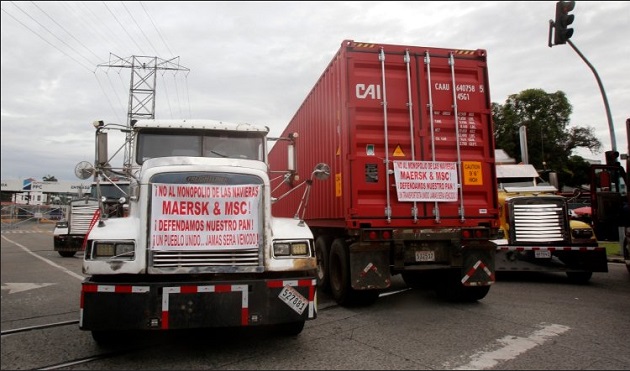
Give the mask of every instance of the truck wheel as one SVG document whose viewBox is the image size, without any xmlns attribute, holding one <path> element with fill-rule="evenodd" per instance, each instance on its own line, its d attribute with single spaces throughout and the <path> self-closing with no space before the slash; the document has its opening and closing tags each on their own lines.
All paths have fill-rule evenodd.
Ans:
<svg viewBox="0 0 630 371">
<path fill-rule="evenodd" d="M 329 265 L 330 243 L 330 238 L 326 236 L 320 236 L 316 239 L 315 246 L 315 253 L 317 261 L 317 265 L 318 287 L 324 292 L 330 293 Z"/>
<path fill-rule="evenodd" d="M 283 336 L 295 336 L 301 333 L 304 327 L 305 323 L 305 321 L 299 321 L 297 322 L 285 323 L 276 325 L 276 329 L 279 334 Z"/>
<path fill-rule="evenodd" d="M 435 275 L 430 274 L 433 272 L 422 272 L 414 271 L 416 272 L 408 271 L 403 271 L 401 274 L 403 280 L 407 286 L 413 289 L 424 289 L 431 288 L 436 281 Z"/>
<path fill-rule="evenodd" d="M 436 275 L 437 282 L 435 290 L 438 297 L 444 300 L 452 302 L 461 302 L 468 303 L 475 302 L 484 298 L 490 290 L 490 286 L 464 286 L 461 282 L 459 271 L 452 272 L 445 272 L 441 275 Z"/>
<path fill-rule="evenodd" d="M 329 276 L 331 293 L 336 302 L 341 305 L 345 305 L 349 304 L 350 279 L 349 264 L 349 260 L 347 246 L 343 239 L 338 238 L 333 241 L 329 257 Z"/>
<path fill-rule="evenodd" d="M 488 293 L 490 289 L 490 286 L 472 286 L 468 287 L 464 286 L 460 296 L 460 301 L 465 302 L 475 302 L 480 300 L 484 298 Z"/>
<path fill-rule="evenodd" d="M 342 306 L 366 306 L 374 303 L 378 298 L 380 294 L 378 290 L 355 290 L 351 287 L 350 276 L 350 268 L 349 253 L 346 242 L 343 239 L 339 238 L 333 241 L 331 248 L 329 260 L 329 276 L 331 293 L 336 302 Z"/>
<path fill-rule="evenodd" d="M 63 257 L 71 257 L 75 256 L 76 252 L 77 251 L 58 251 L 59 255 Z"/>
<path fill-rule="evenodd" d="M 568 278 L 570 282 L 578 284 L 584 284 L 588 283 L 592 276 L 592 272 L 566 272 Z"/>
<path fill-rule="evenodd" d="M 118 340 L 119 342 L 121 338 L 120 336 L 116 336 L 116 332 L 112 331 L 91 331 L 92 337 L 97 344 L 104 347 L 110 346 L 114 344 Z"/>
<path fill-rule="evenodd" d="M 623 253 L 624 261 L 627 269 L 630 274 L 630 239 L 626 238 L 625 240 L 624 238 Z"/>
</svg>

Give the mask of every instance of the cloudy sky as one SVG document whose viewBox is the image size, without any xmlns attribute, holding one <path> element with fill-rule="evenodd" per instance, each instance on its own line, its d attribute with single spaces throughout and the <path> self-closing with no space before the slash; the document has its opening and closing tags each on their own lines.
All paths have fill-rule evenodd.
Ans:
<svg viewBox="0 0 630 371">
<path fill-rule="evenodd" d="M 94 160 L 93 120 L 125 124 L 128 110 L 131 68 L 108 67 L 120 58 L 148 56 L 174 62 L 178 69 L 159 72 L 156 84 L 156 118 L 200 118 L 268 125 L 272 135 L 279 135 L 344 40 L 461 49 L 487 49 L 492 102 L 503 104 L 509 95 L 528 89 L 565 92 L 572 106 L 571 125 L 593 127 L 605 150 L 612 149 L 612 139 L 603 98 L 593 71 L 568 44 L 548 47 L 549 21 L 555 17 L 555 1 L 521 2 L 290 2 L 187 2 L 183 1 L 125 2 L 24 2 L 1 1 L 1 180 L 55 176 L 58 180 L 77 181 L 73 169 L 78 162 Z M 614 125 L 617 151 L 627 153 L 625 122 L 630 113 L 630 1 L 576 1 L 573 43 L 595 68 L 605 89 Z M 604 160 L 603 154 L 581 150 L 574 153 L 589 159 Z"/>
</svg>

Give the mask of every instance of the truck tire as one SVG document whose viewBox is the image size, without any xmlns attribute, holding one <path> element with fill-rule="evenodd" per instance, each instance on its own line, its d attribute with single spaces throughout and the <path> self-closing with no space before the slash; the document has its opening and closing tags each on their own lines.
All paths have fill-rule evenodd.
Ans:
<svg viewBox="0 0 630 371">
<path fill-rule="evenodd" d="M 317 282 L 318 288 L 322 290 L 323 292 L 330 293 L 329 265 L 330 247 L 331 238 L 327 236 L 320 236 L 316 238 L 315 247 L 315 253 L 317 261 L 317 275 L 318 280 Z"/>
<path fill-rule="evenodd" d="M 355 290 L 351 287 L 350 278 L 351 274 L 350 269 L 349 253 L 347 245 L 344 239 L 338 238 L 332 242 L 329 260 L 329 274 L 331 294 L 337 303 L 342 306 L 364 306 L 372 304 L 379 298 L 379 291 L 375 290 Z"/>
<path fill-rule="evenodd" d="M 401 275 L 403 280 L 408 287 L 414 289 L 427 289 L 433 287 L 437 281 L 434 273 L 432 272 L 410 271 L 405 271 L 401 273 Z"/>
<path fill-rule="evenodd" d="M 126 337 L 116 336 L 117 332 L 113 331 L 103 331 L 99 330 L 99 331 L 93 330 L 91 333 L 93 339 L 99 346 L 103 347 L 107 347 L 113 345 L 118 341 Z"/>
<path fill-rule="evenodd" d="M 630 273 L 630 238 L 626 238 L 624 239 L 623 252 L 623 256 L 626 267 L 628 272 Z M 627 236 L 627 231 L 626 234 Z"/>
<path fill-rule="evenodd" d="M 67 257 L 65 258 L 74 257 L 76 253 L 76 252 L 77 251 L 58 251 L 59 255 L 62 257 Z"/>
<path fill-rule="evenodd" d="M 348 251 L 347 250 L 347 245 L 343 239 L 338 238 L 333 241 L 331 246 L 328 264 L 329 264 L 329 276 L 331 293 L 336 302 L 341 305 L 345 305 L 349 304 L 350 279 Z"/>
<path fill-rule="evenodd" d="M 568 278 L 570 282 L 577 284 L 584 284 L 588 283 L 592 276 L 592 272 L 566 272 Z"/>
<path fill-rule="evenodd" d="M 295 336 L 299 335 L 302 331 L 304 327 L 305 323 L 305 321 L 300 321 L 296 322 L 286 323 L 276 325 L 276 327 L 277 333 L 283 336 Z"/>
<path fill-rule="evenodd" d="M 442 275 L 437 275 L 436 279 L 438 280 L 435 289 L 437 296 L 441 299 L 452 302 L 457 302 L 468 303 L 475 302 L 484 298 L 488 293 L 490 289 L 490 286 L 464 286 L 461 282 L 460 271 L 455 271 L 453 272 L 446 272 Z"/>
</svg>

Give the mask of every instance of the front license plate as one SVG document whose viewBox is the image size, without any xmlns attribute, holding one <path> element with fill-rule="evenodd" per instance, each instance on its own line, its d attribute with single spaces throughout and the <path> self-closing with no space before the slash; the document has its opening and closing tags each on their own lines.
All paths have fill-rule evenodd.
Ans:
<svg viewBox="0 0 630 371">
<path fill-rule="evenodd" d="M 303 313 L 308 303 L 307 299 L 303 296 L 296 290 L 292 287 L 287 285 L 288 286 L 284 286 L 279 295 L 279 298 L 283 301 L 290 307 L 299 314 Z"/>
<path fill-rule="evenodd" d="M 548 250 L 535 250 L 535 258 L 550 258 L 551 256 L 551 252 Z"/>
<path fill-rule="evenodd" d="M 433 251 L 416 251 L 415 253 L 416 261 L 435 261 L 435 252 Z"/>
</svg>

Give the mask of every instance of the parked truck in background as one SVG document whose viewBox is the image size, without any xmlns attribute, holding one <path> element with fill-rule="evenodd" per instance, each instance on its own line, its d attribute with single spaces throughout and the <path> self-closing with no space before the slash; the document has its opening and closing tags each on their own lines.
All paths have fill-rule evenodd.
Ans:
<svg viewBox="0 0 630 371">
<path fill-rule="evenodd" d="M 65 217 L 56 222 L 53 232 L 53 241 L 54 251 L 56 251 L 63 257 L 73 257 L 77 252 L 82 250 L 84 246 L 84 240 L 94 218 L 95 212 L 102 206 L 103 217 L 116 217 L 123 216 L 127 205 L 129 182 L 115 178 L 101 184 L 100 188 L 96 186 L 97 182 L 95 181 L 91 184 L 90 193 L 83 195 L 76 199 L 69 201 Z M 103 201 L 99 203 L 99 198 Z"/>
<path fill-rule="evenodd" d="M 316 318 L 316 260 L 312 233 L 301 220 L 272 217 L 267 158 L 267 127 L 205 120 L 133 120 L 125 145 L 132 149 L 129 163 L 117 169 L 108 167 L 107 133 L 121 126 L 96 121 L 96 176 L 107 170 L 130 179 L 128 215 L 117 218 L 100 218 L 89 231 L 83 264 L 83 273 L 87 275 L 81 288 L 80 329 L 89 331 L 98 343 L 121 341 L 127 330 L 168 330 L 217 327 L 271 326 L 285 334 L 299 334 L 307 321 Z"/>
<path fill-rule="evenodd" d="M 498 203 L 495 183 L 494 144 L 486 51 L 367 43 L 345 40 L 286 127 L 283 136 L 298 132 L 295 147 L 289 149 L 280 141 L 269 152 L 270 165 L 275 168 L 295 151 L 295 166 L 292 172 L 271 183 L 274 189 L 289 191 L 316 163 L 328 163 L 334 180 L 312 190 L 310 202 L 301 215 L 314 233 L 318 268 L 318 286 L 331 292 L 340 305 L 370 304 L 376 300 L 381 290 L 390 287 L 392 276 L 399 274 L 410 287 L 433 285 L 440 296 L 451 300 L 474 301 L 484 298 L 495 280 L 494 263 L 496 246 L 490 240 L 498 231 Z M 288 217 L 295 216 L 292 205 L 299 201 L 300 194 L 292 193 L 273 205 L 274 213 Z"/>
<path fill-rule="evenodd" d="M 502 237 L 494 241 L 497 245 L 496 272 L 565 272 L 569 279 L 578 283 L 584 283 L 590 280 L 593 272 L 608 272 L 607 257 L 605 247 L 599 247 L 596 236 L 590 225 L 582 221 L 571 219 L 567 198 L 559 194 L 556 186 L 541 182 L 538 172 L 531 164 L 496 164 L 499 195 L 501 230 Z"/>
</svg>

